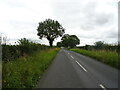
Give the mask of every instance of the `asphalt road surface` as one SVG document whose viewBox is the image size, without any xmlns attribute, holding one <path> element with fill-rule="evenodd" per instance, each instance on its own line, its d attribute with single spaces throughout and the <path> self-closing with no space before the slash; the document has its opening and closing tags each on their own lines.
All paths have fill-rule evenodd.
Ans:
<svg viewBox="0 0 120 90">
<path fill-rule="evenodd" d="M 50 66 L 49 67 L 45 72 L 41 79 L 40 80 L 38 84 L 38 88 L 100 88 L 104 90 L 107 90 L 109 88 L 118 88 L 118 70 L 111 67 L 88 57 L 71 51 L 66 51 L 68 50 L 61 49 L 58 53 L 57 55 Z"/>
</svg>

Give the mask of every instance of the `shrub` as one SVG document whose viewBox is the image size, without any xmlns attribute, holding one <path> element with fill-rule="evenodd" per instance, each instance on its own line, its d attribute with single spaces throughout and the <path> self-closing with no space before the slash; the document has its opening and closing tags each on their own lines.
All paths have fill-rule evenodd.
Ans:
<svg viewBox="0 0 120 90">
<path fill-rule="evenodd" d="M 3 61 L 7 61 L 7 62 L 12 60 L 16 60 L 15 59 L 20 57 L 21 56 L 25 57 L 26 56 L 35 52 L 36 51 L 41 50 L 45 50 L 49 48 L 49 47 L 44 45 L 38 44 L 24 38 L 19 40 L 18 41 L 19 45 L 2 45 L 2 59 Z"/>
</svg>

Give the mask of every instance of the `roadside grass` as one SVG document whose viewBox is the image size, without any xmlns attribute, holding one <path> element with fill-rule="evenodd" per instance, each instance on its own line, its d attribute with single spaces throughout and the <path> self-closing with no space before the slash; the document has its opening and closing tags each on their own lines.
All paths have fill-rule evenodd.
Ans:
<svg viewBox="0 0 120 90">
<path fill-rule="evenodd" d="M 120 57 L 117 52 L 110 51 L 100 50 L 96 50 L 92 51 L 80 49 L 69 49 L 72 51 L 85 55 L 93 58 L 99 61 L 109 65 L 115 68 L 120 69 L 120 64 L 119 66 L 120 62 Z"/>
<path fill-rule="evenodd" d="M 7 62 L 8 63 L 3 63 L 3 77 L 2 82 L 3 88 L 35 88 L 39 79 L 40 79 L 44 72 L 48 67 L 50 63 L 51 63 L 53 59 L 56 55 L 59 50 L 60 49 L 55 48 L 53 49 L 39 51 L 30 56 L 24 57 L 22 57 L 13 61 Z"/>
</svg>

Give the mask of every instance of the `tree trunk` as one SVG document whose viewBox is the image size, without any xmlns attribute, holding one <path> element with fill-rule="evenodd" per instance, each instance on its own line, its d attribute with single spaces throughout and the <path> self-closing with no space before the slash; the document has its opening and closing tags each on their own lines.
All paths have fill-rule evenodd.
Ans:
<svg viewBox="0 0 120 90">
<path fill-rule="evenodd" d="M 51 40 L 49 42 L 51 48 L 53 45 L 53 41 Z"/>
</svg>

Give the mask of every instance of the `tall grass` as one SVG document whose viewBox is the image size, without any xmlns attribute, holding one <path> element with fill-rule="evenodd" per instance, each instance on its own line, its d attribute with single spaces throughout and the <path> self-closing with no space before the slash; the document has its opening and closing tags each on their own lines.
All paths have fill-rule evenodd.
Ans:
<svg viewBox="0 0 120 90">
<path fill-rule="evenodd" d="M 59 49 L 48 49 L 50 50 L 45 50 L 37 52 L 31 56 L 22 57 L 16 60 L 5 63 L 3 63 L 3 88 L 35 88 L 39 79 L 40 79 L 45 70 L 46 70 L 51 62 L 55 56 Z"/>
<path fill-rule="evenodd" d="M 80 49 L 70 49 L 70 50 L 81 54 L 86 55 L 90 57 L 94 58 L 99 61 L 109 65 L 118 69 L 120 69 L 120 66 L 118 65 L 120 62 L 120 60 L 118 60 L 119 57 L 117 52 L 102 50 L 98 50 L 94 51 L 96 50 L 92 51 Z"/>
</svg>

